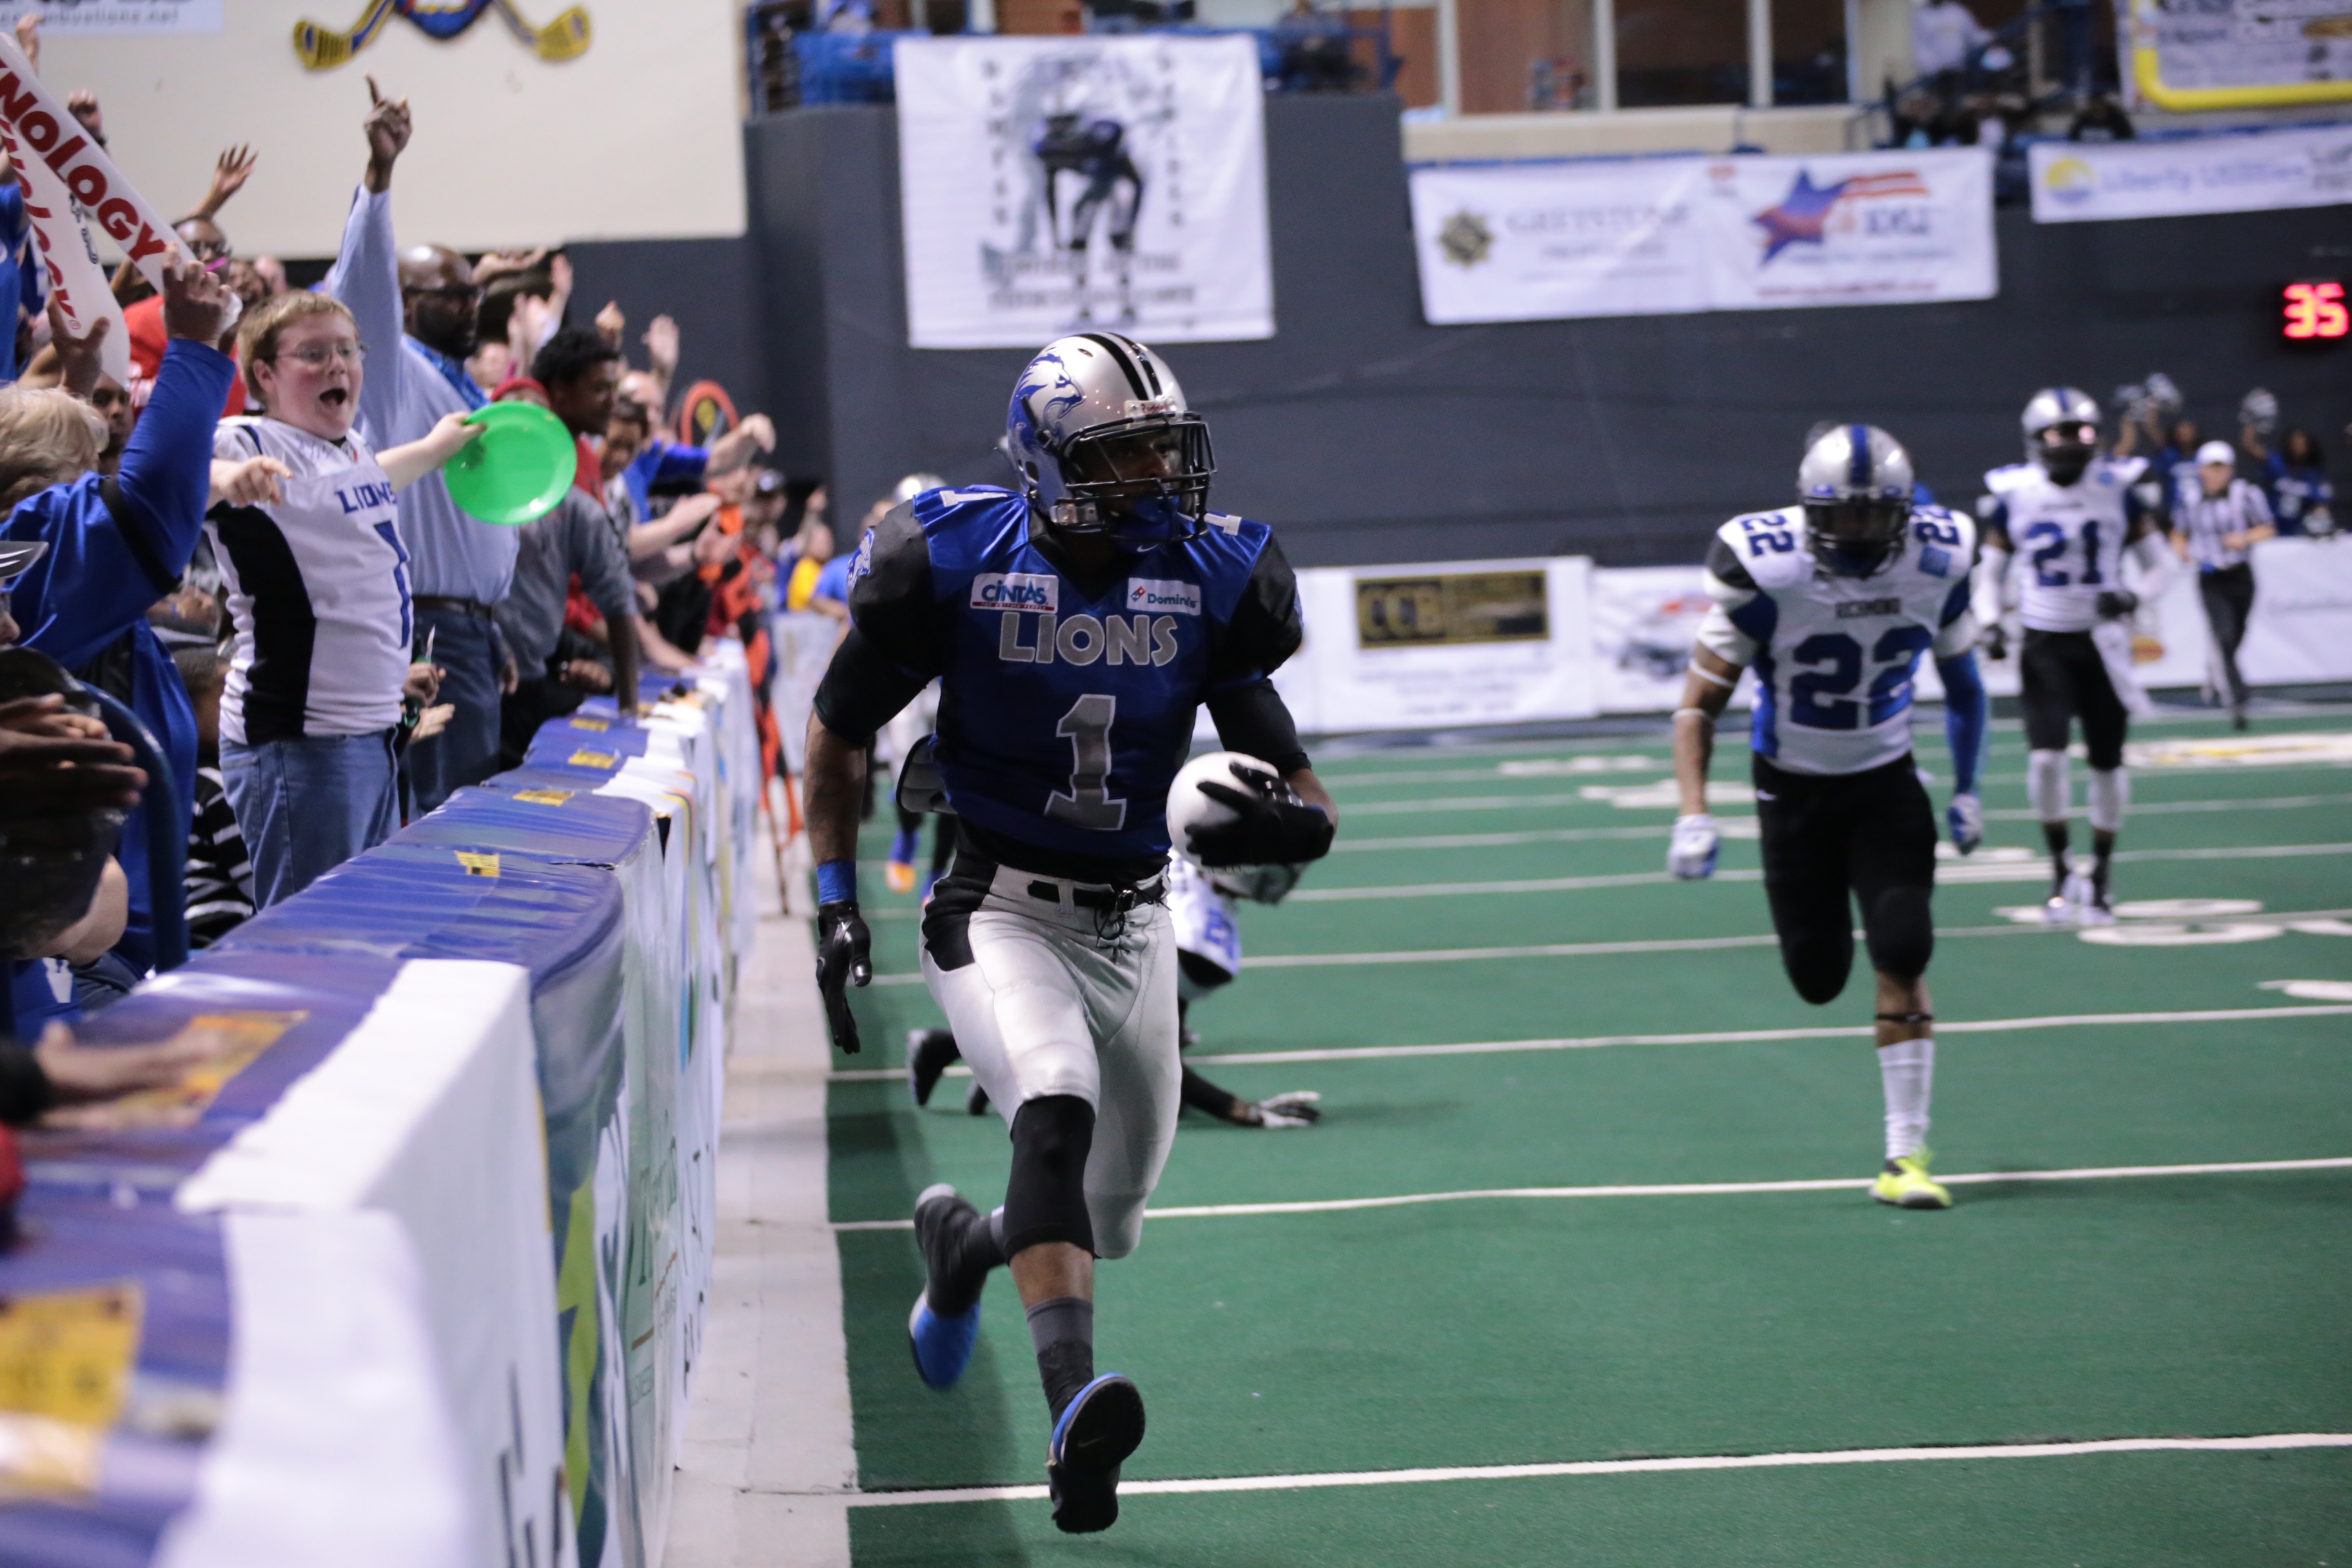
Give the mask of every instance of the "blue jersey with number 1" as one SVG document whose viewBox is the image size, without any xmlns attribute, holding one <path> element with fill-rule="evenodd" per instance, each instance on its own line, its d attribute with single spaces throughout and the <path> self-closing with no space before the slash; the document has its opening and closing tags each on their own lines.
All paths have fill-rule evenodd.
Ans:
<svg viewBox="0 0 2352 1568">
<path fill-rule="evenodd" d="M 1026 499 L 1000 489 L 932 490 L 895 510 L 865 537 L 851 570 L 850 609 L 860 633 L 902 671 L 941 679 L 938 758 L 954 811 L 984 832 L 1056 854 L 1138 859 L 1167 851 L 1166 791 L 1187 755 L 1199 705 L 1218 692 L 1263 680 L 1297 647 L 1301 637 L 1294 576 L 1265 525 L 1213 513 L 1200 538 L 1129 555 L 1098 581 L 1085 581 L 1036 544 Z"/>
</svg>

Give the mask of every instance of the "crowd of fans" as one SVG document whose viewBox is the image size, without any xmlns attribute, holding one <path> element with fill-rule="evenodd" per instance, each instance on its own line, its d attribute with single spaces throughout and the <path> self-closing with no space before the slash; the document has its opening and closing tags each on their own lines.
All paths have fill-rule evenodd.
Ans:
<svg viewBox="0 0 2352 1568">
<path fill-rule="evenodd" d="M 541 724 L 602 693 L 635 712 L 643 672 L 684 673 L 710 637 L 757 638 L 767 609 L 845 600 L 822 490 L 802 491 L 763 463 L 776 433 L 757 413 L 700 446 L 669 434 L 680 334 L 667 316 L 647 324 L 632 366 L 627 321 L 614 303 L 576 323 L 569 263 L 548 250 L 467 255 L 396 234 L 394 176 L 413 131 L 409 106 L 369 83 L 362 171 L 331 270 L 314 289 L 294 289 L 276 260 L 238 255 L 219 218 L 257 165 L 245 148 L 223 153 L 205 198 L 174 226 L 184 248 L 155 291 L 127 264 L 113 279 L 131 351 L 128 384 L 105 373 L 106 321 L 77 338 L 48 300 L 16 172 L 0 158 L 0 297 L 16 300 L 18 330 L 0 349 L 0 858 L 11 895 L 0 918 L 0 1123 L 170 1080 L 205 1047 L 96 1050 L 75 1043 L 70 1024 L 237 925 L 520 756 Z M 491 526 L 457 508 L 440 470 L 481 433 L 475 410 L 518 398 L 552 412 L 576 442 L 575 483 L 551 511 L 520 527 Z M 105 142 L 101 106 L 79 93 L 69 103 L 87 135 Z M 37 62 L 37 28 L 20 23 L 18 42 Z"/>
</svg>

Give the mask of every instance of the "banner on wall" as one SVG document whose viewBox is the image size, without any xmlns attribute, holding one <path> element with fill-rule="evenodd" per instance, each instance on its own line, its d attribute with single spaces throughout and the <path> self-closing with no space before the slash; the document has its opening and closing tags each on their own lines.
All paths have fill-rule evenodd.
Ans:
<svg viewBox="0 0 2352 1568">
<path fill-rule="evenodd" d="M 1410 188 L 1425 316 L 1433 324 L 1987 299 L 1998 292 L 1990 152 L 1965 148 L 1801 157 L 1744 155 L 1413 168 Z"/>
<path fill-rule="evenodd" d="M 2195 137 L 2105 143 L 2042 142 L 2029 147 L 2032 216 L 2040 223 L 2111 220 L 2352 204 L 2352 123 Z"/>
<path fill-rule="evenodd" d="M 1594 713 L 1586 621 L 1590 559 L 1570 557 L 1349 569 L 1309 569 L 1297 574 L 1307 641 L 1276 681 L 1288 700 L 1297 685 L 1312 682 L 1311 726 L 1327 732 L 1510 723 L 1585 716 Z"/>
<path fill-rule="evenodd" d="M 26 17 L 37 18 L 44 35 L 217 34 L 223 27 L 222 0 L 0 0 L 0 31 L 12 31 L 17 22 Z"/>
<path fill-rule="evenodd" d="M 2125 32 L 2134 102 L 2175 110 L 2236 109 L 2352 100 L 2352 20 L 2340 0 L 2134 0 Z"/>
<path fill-rule="evenodd" d="M 1102 326 L 1154 342 L 1271 338 L 1274 331 L 1259 58 L 1250 37 L 1097 36 L 899 39 L 895 49 L 908 339 L 914 348 L 1034 347 L 1062 334 Z"/>
</svg>

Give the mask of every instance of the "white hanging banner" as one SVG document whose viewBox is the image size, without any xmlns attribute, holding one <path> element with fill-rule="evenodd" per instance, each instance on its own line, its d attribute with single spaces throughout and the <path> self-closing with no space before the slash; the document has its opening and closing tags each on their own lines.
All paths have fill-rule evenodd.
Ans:
<svg viewBox="0 0 2352 1568">
<path fill-rule="evenodd" d="M 7 120 L 0 117 L 0 146 L 4 144 L 23 184 L 23 199 L 47 281 L 48 296 L 57 303 L 68 332 L 78 339 L 86 336 L 96 321 L 110 323 L 100 347 L 104 372 L 127 390 L 133 379 L 128 329 L 86 227 L 58 173 L 26 149 Z"/>
<path fill-rule="evenodd" d="M 2110 220 L 2352 204 L 2352 123 L 2116 142 L 2038 142 L 2028 147 L 2032 216 L 2041 223 Z"/>
<path fill-rule="evenodd" d="M 2132 0 L 2119 42 L 2129 60 L 2126 86 L 2134 108 L 2150 105 L 2177 112 L 2315 104 L 2352 99 L 2352 35 L 2340 0 Z"/>
<path fill-rule="evenodd" d="M 165 259 L 194 260 L 173 229 L 119 172 L 107 153 L 86 135 L 63 101 L 43 85 L 14 42 L 0 36 L 0 119 L 9 122 L 16 142 L 37 153 L 73 198 L 122 249 L 150 284 L 162 291 Z"/>
<path fill-rule="evenodd" d="M 1990 151 L 1966 147 L 1802 157 L 1749 155 L 1414 168 L 1410 179 L 1425 315 L 1434 324 L 1581 317 L 1990 299 L 1998 289 Z"/>
<path fill-rule="evenodd" d="M 915 348 L 1034 347 L 1070 331 L 1108 327 L 1152 342 L 1259 339 L 1274 335 L 1260 66 L 1250 37 L 1094 36 L 903 38 L 895 47 L 908 340 Z"/>
<path fill-rule="evenodd" d="M 222 0 L 0 0 L 0 29 L 12 30 L 20 19 L 29 16 L 38 19 L 43 36 L 191 34 L 217 34 L 223 30 Z"/>
</svg>

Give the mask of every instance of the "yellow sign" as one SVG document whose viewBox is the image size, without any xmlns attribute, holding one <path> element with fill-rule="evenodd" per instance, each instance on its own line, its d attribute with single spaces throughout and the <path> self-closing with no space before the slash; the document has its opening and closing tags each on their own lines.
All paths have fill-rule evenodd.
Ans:
<svg viewBox="0 0 2352 1568">
<path fill-rule="evenodd" d="M 497 877 L 500 875 L 499 856 L 496 853 L 454 851 L 456 858 L 469 876 Z"/>
<path fill-rule="evenodd" d="M 595 768 L 611 768 L 618 763 L 618 757 L 613 753 L 584 750 L 576 750 L 568 760 L 570 765 Z"/>
<path fill-rule="evenodd" d="M 601 719 L 583 715 L 572 717 L 569 721 L 571 727 L 583 731 L 603 731 L 609 730 L 610 722 Z"/>
<path fill-rule="evenodd" d="M 142 1126 L 191 1125 L 214 1103 L 226 1084 L 294 1026 L 308 1016 L 307 1011 L 227 1010 L 196 1015 L 163 1046 L 185 1046 L 202 1057 L 176 1083 L 139 1091 L 108 1102 L 54 1110 L 43 1118 L 44 1126 L 114 1129 Z"/>
<path fill-rule="evenodd" d="M 100 1428 L 113 1423 L 122 1407 L 140 1339 L 143 1300 L 137 1283 L 129 1281 L 69 1291 L 0 1297 L 0 1409 Z"/>
<path fill-rule="evenodd" d="M 1363 648 L 1547 640 L 1549 631 L 1545 573 L 1539 570 L 1355 579 L 1359 644 Z"/>
<path fill-rule="evenodd" d="M 561 805 L 571 798 L 575 792 L 566 790 L 546 789 L 528 789 L 516 792 L 513 798 L 519 802 L 549 805 Z"/>
</svg>

